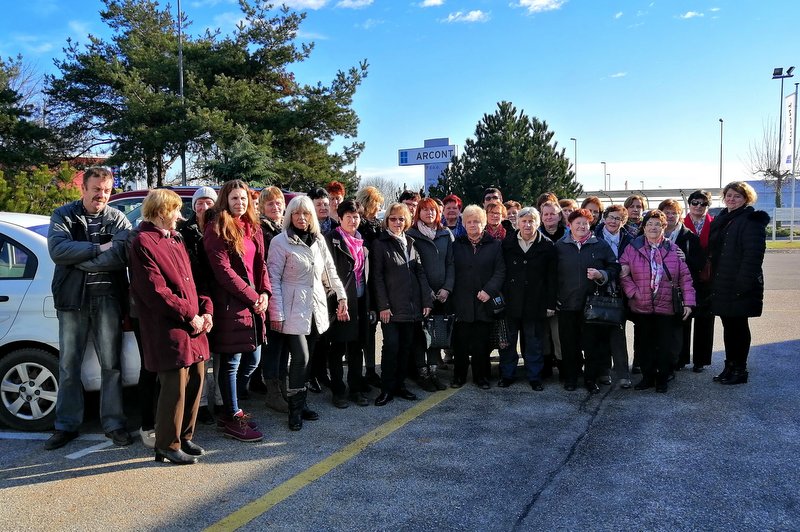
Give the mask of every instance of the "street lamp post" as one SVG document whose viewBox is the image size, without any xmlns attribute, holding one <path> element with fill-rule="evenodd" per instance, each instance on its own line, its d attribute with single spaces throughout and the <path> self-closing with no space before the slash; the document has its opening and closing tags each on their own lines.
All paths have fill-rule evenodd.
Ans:
<svg viewBox="0 0 800 532">
<path fill-rule="evenodd" d="M 178 18 L 178 58 L 179 80 L 179 94 L 182 105 L 184 102 L 184 83 L 183 60 L 183 47 L 182 24 L 182 17 L 181 0 L 177 0 Z M 186 174 L 186 145 L 184 140 L 181 147 L 181 184 L 185 187 L 187 183 Z"/>
<path fill-rule="evenodd" d="M 609 172 L 607 175 L 606 173 L 607 183 L 607 190 L 610 190 L 611 188 L 611 175 Z"/>
<path fill-rule="evenodd" d="M 779 110 L 778 145 L 777 149 L 778 155 L 778 166 L 775 171 L 780 172 L 781 156 L 782 130 L 782 118 L 784 102 L 783 103 L 784 93 L 784 79 L 793 77 L 794 66 L 790 66 L 784 74 L 783 68 L 774 68 L 772 79 L 781 79 L 780 107 Z"/>
<path fill-rule="evenodd" d="M 606 163 L 607 162 L 603 161 L 601 163 L 603 166 L 603 173 L 604 183 L 603 188 L 607 190 L 606 181 Z"/>
<path fill-rule="evenodd" d="M 795 83 L 795 90 L 794 109 L 795 117 L 794 122 L 792 166 L 792 188 L 791 205 L 790 228 L 790 242 L 794 241 L 795 209 L 795 197 L 796 175 L 797 165 L 796 167 L 797 149 L 797 117 L 796 112 L 798 101 L 798 87 L 799 83 Z"/>
<path fill-rule="evenodd" d="M 720 151 L 719 174 L 719 185 L 721 189 L 723 185 L 723 127 L 723 119 L 721 118 L 719 119 L 720 127 Z"/>
<path fill-rule="evenodd" d="M 577 181 L 577 140 L 574 136 L 569 139 L 573 142 L 574 152 L 574 169 L 575 167 L 574 176 L 576 183 Z"/>
</svg>

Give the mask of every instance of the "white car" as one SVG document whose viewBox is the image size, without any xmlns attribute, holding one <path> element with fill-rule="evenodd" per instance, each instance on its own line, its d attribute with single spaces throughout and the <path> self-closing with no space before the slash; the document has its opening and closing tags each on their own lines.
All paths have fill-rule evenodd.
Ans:
<svg viewBox="0 0 800 532">
<path fill-rule="evenodd" d="M 13 428 L 24 430 L 47 430 L 53 426 L 58 385 L 59 328 L 51 290 L 54 266 L 47 249 L 47 235 L 50 219 L 46 216 L 29 214 L 0 212 L 0 422 Z M 124 386 L 138 382 L 140 367 L 139 351 L 132 332 L 125 332 L 123 341 L 122 374 Z M 85 390 L 95 391 L 100 389 L 100 369 L 93 343 L 89 342 L 83 360 L 82 379 Z"/>
</svg>

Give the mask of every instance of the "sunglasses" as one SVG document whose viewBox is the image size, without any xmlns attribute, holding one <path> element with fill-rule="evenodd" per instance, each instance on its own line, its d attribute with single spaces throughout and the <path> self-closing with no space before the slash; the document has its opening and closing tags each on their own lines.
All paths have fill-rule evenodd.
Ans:
<svg viewBox="0 0 800 532">
<path fill-rule="evenodd" d="M 390 217 L 387 219 L 391 222 L 396 223 L 403 223 L 405 222 L 405 218 L 403 217 Z"/>
<path fill-rule="evenodd" d="M 691 205 L 696 207 L 701 206 L 705 207 L 709 205 L 708 202 L 706 202 L 699 200 L 694 200 L 690 202 L 690 206 Z"/>
</svg>

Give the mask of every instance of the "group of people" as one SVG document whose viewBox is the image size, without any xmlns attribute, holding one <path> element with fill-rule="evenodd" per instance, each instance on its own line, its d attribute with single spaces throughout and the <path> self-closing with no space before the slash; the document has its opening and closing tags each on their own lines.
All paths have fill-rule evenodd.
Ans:
<svg viewBox="0 0 800 532">
<path fill-rule="evenodd" d="M 725 208 L 713 221 L 708 213 L 712 195 L 701 189 L 690 194 L 685 218 L 679 201 L 666 200 L 650 211 L 644 198 L 633 194 L 621 205 L 604 206 L 599 197 L 586 198 L 581 205 L 545 192 L 532 207 L 504 199 L 497 187 L 485 190 L 483 205 L 464 205 L 454 193 L 440 200 L 406 191 L 379 216 L 385 200 L 375 187 L 364 187 L 350 199 L 338 181 L 295 197 L 286 205 L 282 190 L 270 186 L 255 194 L 242 180 L 227 181 L 219 190 L 201 186 L 192 197 L 193 215 L 181 221 L 181 197 L 168 189 L 151 190 L 142 205 L 143 222 L 134 230 L 120 211 L 107 207 L 113 178 L 107 170 L 93 167 L 85 172 L 81 199 L 54 211 L 47 242 L 56 267 L 52 288 L 60 326 L 61 361 L 55 432 L 44 447 L 56 450 L 76 437 L 82 418 L 80 362 L 88 337 L 93 336 L 102 367 L 101 420 L 105 432 L 118 446 L 131 443 L 122 409 L 119 357 L 123 316 L 133 321 L 143 363 L 139 384 L 143 442 L 154 449 L 156 461 L 191 464 L 205 451 L 192 440 L 197 422 L 216 423 L 224 435 L 242 441 L 260 441 L 264 434 L 239 402 L 255 390 L 265 393 L 268 408 L 287 414 L 289 429 L 297 430 L 320 415 L 309 407 L 308 394 L 329 386 L 335 407 L 384 405 L 396 398 L 417 399 L 405 382 L 410 377 L 425 391 L 445 390 L 441 370 L 452 362 L 451 388 L 465 386 L 470 368 L 473 383 L 483 390 L 491 387 L 490 351 L 500 349 L 499 387 L 509 387 L 517 380 L 521 350 L 524 377 L 536 392 L 556 367 L 565 390 L 576 390 L 579 378 L 592 395 L 616 378 L 620 388 L 631 388 L 631 372 L 643 374 L 635 388 L 665 392 L 675 371 L 692 362 L 696 373 L 710 365 L 715 315 L 722 319 L 726 352 L 725 369 L 713 379 L 727 385 L 747 382 L 748 318 L 762 313 L 766 213 L 754 210 L 755 192 L 744 182 L 733 182 L 723 189 Z M 613 325 L 586 321 L 586 299 L 602 293 L 624 299 L 634 328 L 633 367 L 629 363 L 624 321 Z M 431 345 L 429 326 L 452 323 L 450 349 Z M 382 336 L 380 376 L 376 369 L 376 330 L 379 322 Z M 368 395 L 373 387 L 380 390 L 372 402 Z"/>
</svg>

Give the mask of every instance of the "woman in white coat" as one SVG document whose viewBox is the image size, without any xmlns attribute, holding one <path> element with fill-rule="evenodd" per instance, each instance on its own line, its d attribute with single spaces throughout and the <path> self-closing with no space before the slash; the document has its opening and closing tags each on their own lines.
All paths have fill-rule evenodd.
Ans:
<svg viewBox="0 0 800 532">
<path fill-rule="evenodd" d="M 266 267 L 274 290 L 268 306 L 272 329 L 286 335 L 290 351 L 289 382 L 287 389 L 289 408 L 289 428 L 296 431 L 302 429 L 302 420 L 318 420 L 318 414 L 307 407 L 305 386 L 309 358 L 317 338 L 329 328 L 327 293 L 334 292 L 338 298 L 337 319 L 341 321 L 349 321 L 346 295 L 324 238 L 321 234 L 313 203 L 307 196 L 295 196 L 288 205 L 283 223 L 284 231 L 271 240 Z"/>
</svg>

